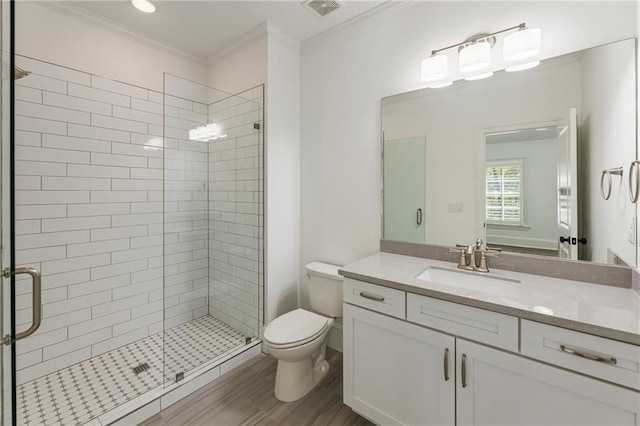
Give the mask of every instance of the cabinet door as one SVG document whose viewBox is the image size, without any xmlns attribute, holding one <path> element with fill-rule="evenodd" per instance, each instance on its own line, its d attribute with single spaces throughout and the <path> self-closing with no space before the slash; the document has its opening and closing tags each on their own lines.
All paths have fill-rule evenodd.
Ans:
<svg viewBox="0 0 640 426">
<path fill-rule="evenodd" d="M 388 425 L 400 424 L 413 425 L 453 425 L 455 420 L 454 396 L 455 390 L 454 355 L 455 341 L 453 337 L 353 306 L 344 304 L 344 402 L 355 411 L 379 424 Z"/>
<path fill-rule="evenodd" d="M 456 359 L 458 369 L 457 382 L 457 413 L 458 425 L 608 425 L 640 425 L 640 393 L 569 372 L 518 356 L 458 339 Z"/>
</svg>

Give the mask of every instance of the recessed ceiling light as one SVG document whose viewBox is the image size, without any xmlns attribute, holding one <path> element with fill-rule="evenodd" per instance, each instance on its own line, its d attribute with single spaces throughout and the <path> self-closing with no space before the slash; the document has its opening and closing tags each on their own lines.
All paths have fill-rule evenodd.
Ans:
<svg viewBox="0 0 640 426">
<path fill-rule="evenodd" d="M 156 11 L 156 7 L 150 2 L 147 0 L 132 0 L 132 5 L 139 10 L 146 13 L 152 13 Z"/>
</svg>

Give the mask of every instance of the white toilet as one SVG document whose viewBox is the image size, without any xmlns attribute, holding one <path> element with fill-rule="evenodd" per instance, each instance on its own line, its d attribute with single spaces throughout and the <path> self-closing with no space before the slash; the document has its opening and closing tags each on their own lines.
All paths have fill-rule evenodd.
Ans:
<svg viewBox="0 0 640 426">
<path fill-rule="evenodd" d="M 338 266 L 313 261 L 305 266 L 309 284 L 309 292 L 311 307 L 315 313 L 300 308 L 275 318 L 264 330 L 263 340 L 266 351 L 278 360 L 275 387 L 275 398 L 285 402 L 295 401 L 303 397 L 329 373 L 329 364 L 325 359 L 326 343 L 328 334 L 334 323 L 334 318 L 342 316 L 342 278 L 338 273 Z"/>
</svg>

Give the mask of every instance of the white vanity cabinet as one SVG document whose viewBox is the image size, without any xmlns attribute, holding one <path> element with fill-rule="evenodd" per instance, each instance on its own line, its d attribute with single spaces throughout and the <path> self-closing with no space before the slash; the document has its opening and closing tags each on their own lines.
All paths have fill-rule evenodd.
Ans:
<svg viewBox="0 0 640 426">
<path fill-rule="evenodd" d="M 406 292 L 404 300 L 398 290 L 345 278 L 344 333 L 344 402 L 357 412 L 380 425 L 404 424 L 411 425 L 627 425 L 640 426 L 640 391 L 628 389 L 629 379 L 618 371 L 624 367 L 631 373 L 639 366 L 632 362 L 639 347 L 619 342 L 613 353 L 619 362 L 608 370 L 598 360 L 586 360 L 593 363 L 593 370 L 585 366 L 585 358 L 563 352 L 557 366 L 549 365 L 550 359 L 535 355 L 529 344 L 520 348 L 520 341 L 537 341 L 531 331 L 536 323 L 527 325 L 520 336 L 521 321 L 515 317 Z M 589 335 L 562 329 L 570 334 L 560 336 L 553 326 L 543 336 L 552 336 L 557 340 L 594 351 Z M 384 294 L 392 295 L 395 308 L 391 312 Z M 592 376 L 604 377 L 627 388 L 588 376 L 593 371 Z M 399 312 L 407 312 L 403 320 Z"/>
<path fill-rule="evenodd" d="M 457 388 L 457 425 L 464 425 L 588 425 L 640 425 L 640 395 L 636 392 L 537 362 L 520 356 L 460 339 L 456 340 Z"/>
<path fill-rule="evenodd" d="M 344 402 L 359 413 L 380 425 L 455 425 L 455 386 L 454 363 L 455 338 L 451 336 L 357 307 L 344 304 Z"/>
</svg>

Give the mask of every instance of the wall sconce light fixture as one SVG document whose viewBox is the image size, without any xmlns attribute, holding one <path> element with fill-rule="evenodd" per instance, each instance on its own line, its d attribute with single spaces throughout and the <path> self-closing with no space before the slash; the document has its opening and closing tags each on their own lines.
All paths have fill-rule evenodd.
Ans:
<svg viewBox="0 0 640 426">
<path fill-rule="evenodd" d="M 221 130 L 218 125 L 214 123 L 210 123 L 198 127 L 194 129 L 189 129 L 189 140 L 199 141 L 202 142 L 206 142 L 228 136 L 225 134 L 221 134 Z"/>
<path fill-rule="evenodd" d="M 434 83 L 428 86 L 432 88 L 449 86 L 452 82 L 451 78 L 447 81 L 449 62 L 449 56 L 440 52 L 457 47 L 458 51 L 459 70 L 466 80 L 477 80 L 493 76 L 493 71 L 484 71 L 491 66 L 491 50 L 495 43 L 497 35 L 516 30 L 503 39 L 503 61 L 505 64 L 514 63 L 504 69 L 509 72 L 525 70 L 537 66 L 540 60 L 532 59 L 540 53 L 541 39 L 541 30 L 537 28 L 527 28 L 525 22 L 521 24 L 489 34 L 482 34 L 476 35 L 462 42 L 439 49 L 433 50 L 431 56 L 423 60 L 421 66 L 421 73 L 422 81 Z"/>
</svg>

